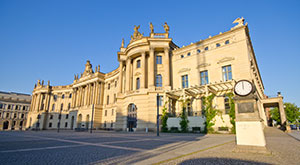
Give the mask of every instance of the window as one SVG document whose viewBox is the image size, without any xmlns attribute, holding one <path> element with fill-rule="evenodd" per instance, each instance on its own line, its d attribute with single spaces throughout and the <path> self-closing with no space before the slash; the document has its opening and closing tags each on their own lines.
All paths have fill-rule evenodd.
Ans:
<svg viewBox="0 0 300 165">
<path fill-rule="evenodd" d="M 26 110 L 26 107 L 24 106 L 23 105 L 22 110 Z"/>
<path fill-rule="evenodd" d="M 2 117 L 2 113 L 0 111 L 0 117 Z"/>
<path fill-rule="evenodd" d="M 117 81 L 115 81 L 115 87 L 117 87 Z"/>
<path fill-rule="evenodd" d="M 141 66 L 140 62 L 142 61 L 138 60 L 137 60 L 137 65 L 136 63 L 137 66 L 135 67 L 140 68 Z"/>
<path fill-rule="evenodd" d="M 63 104 L 62 102 L 60 110 L 63 110 Z"/>
<path fill-rule="evenodd" d="M 52 111 L 56 110 L 55 109 L 55 104 L 52 104 Z"/>
<path fill-rule="evenodd" d="M 109 103 L 109 95 L 107 95 L 107 106 Z"/>
<path fill-rule="evenodd" d="M 210 48 L 207 47 L 206 46 L 204 50 L 206 51 Z"/>
<path fill-rule="evenodd" d="M 162 87 L 162 77 L 159 73 L 157 76 L 156 74 L 156 87 Z"/>
<path fill-rule="evenodd" d="M 225 44 L 229 44 L 230 43 L 228 39 L 227 41 L 226 39 Z"/>
<path fill-rule="evenodd" d="M 6 118 L 9 118 L 10 114 L 8 113 L 6 113 Z"/>
<path fill-rule="evenodd" d="M 105 116 L 107 116 L 107 110 L 105 110 Z"/>
<path fill-rule="evenodd" d="M 220 44 L 218 43 L 217 42 L 216 47 L 220 47 Z"/>
<path fill-rule="evenodd" d="M 156 56 L 156 64 L 162 64 L 162 56 Z"/>
<path fill-rule="evenodd" d="M 53 95 L 53 100 L 56 101 L 57 99 L 57 95 Z"/>
<path fill-rule="evenodd" d="M 49 128 L 51 128 L 52 127 L 52 123 L 49 123 Z"/>
<path fill-rule="evenodd" d="M 208 76 L 208 71 L 204 71 L 200 72 L 200 80 L 201 82 L 200 83 L 201 85 L 205 85 L 209 83 Z"/>
<path fill-rule="evenodd" d="M 65 123 L 65 127 L 68 127 L 68 123 L 66 121 Z"/>
<path fill-rule="evenodd" d="M 184 58 L 184 55 L 181 55 L 181 58 Z"/>
<path fill-rule="evenodd" d="M 106 120 L 104 123 L 104 128 L 106 128 Z"/>
<path fill-rule="evenodd" d="M 66 114 L 66 117 L 64 118 L 68 119 L 69 115 L 70 114 Z"/>
<path fill-rule="evenodd" d="M 229 98 L 226 96 L 224 99 L 224 100 L 225 114 L 229 114 L 230 109 Z"/>
<path fill-rule="evenodd" d="M 201 50 L 199 49 L 197 49 L 197 53 L 201 53 Z"/>
<path fill-rule="evenodd" d="M 190 56 L 191 55 L 190 51 L 188 54 L 187 52 L 187 56 Z"/>
<path fill-rule="evenodd" d="M 23 119 L 24 118 L 24 114 L 21 114 L 21 118 Z"/>
<path fill-rule="evenodd" d="M 62 99 L 66 98 L 65 97 L 64 93 L 62 96 Z"/>
<path fill-rule="evenodd" d="M 113 117 L 114 113 L 114 109 L 112 109 L 112 112 L 111 114 Z"/>
<path fill-rule="evenodd" d="M 0 104 L 0 109 L 2 109 L 3 108 L 3 104 Z"/>
<path fill-rule="evenodd" d="M 71 107 L 71 103 L 68 103 L 68 109 L 69 111 Z"/>
<path fill-rule="evenodd" d="M 15 107 L 15 110 L 18 110 L 19 106 L 17 104 Z"/>
<path fill-rule="evenodd" d="M 53 115 L 50 115 L 50 119 L 53 119 Z"/>
<path fill-rule="evenodd" d="M 188 75 L 184 75 L 180 77 L 182 77 L 182 88 L 188 88 L 189 87 L 188 82 Z"/>
<path fill-rule="evenodd" d="M 42 103 L 40 109 L 41 110 L 45 109 L 44 108 L 44 103 Z"/>
<path fill-rule="evenodd" d="M 222 69 L 223 81 L 233 80 L 232 79 L 232 72 L 231 65 L 227 65 L 229 66 L 223 66 Z"/>
<path fill-rule="evenodd" d="M 108 85 L 108 91 L 110 88 L 110 82 Z"/>
<path fill-rule="evenodd" d="M 111 128 L 113 128 L 113 121 L 111 121 Z"/>
<path fill-rule="evenodd" d="M 138 90 L 140 87 L 140 79 L 138 77 L 136 80 L 136 89 Z"/>
<path fill-rule="evenodd" d="M 159 96 L 158 98 L 158 102 L 159 106 L 163 106 L 163 96 Z"/>
<path fill-rule="evenodd" d="M 17 116 L 17 114 L 15 112 L 13 118 L 16 118 Z"/>
<path fill-rule="evenodd" d="M 69 98 L 72 98 L 72 94 L 69 94 Z"/>
<path fill-rule="evenodd" d="M 8 108 L 9 109 L 11 109 L 11 105 L 9 103 Z"/>
<path fill-rule="evenodd" d="M 116 95 L 115 93 L 114 95 L 114 102 L 115 104 L 117 100 Z"/>
</svg>

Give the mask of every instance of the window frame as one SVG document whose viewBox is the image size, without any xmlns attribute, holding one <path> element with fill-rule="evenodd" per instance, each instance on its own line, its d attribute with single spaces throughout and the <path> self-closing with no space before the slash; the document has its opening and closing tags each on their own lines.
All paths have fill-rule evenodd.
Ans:
<svg viewBox="0 0 300 165">
<path fill-rule="evenodd" d="M 162 64 L 162 56 L 161 55 L 157 55 L 156 58 L 156 64 Z"/>
<path fill-rule="evenodd" d="M 227 81 L 229 81 L 233 79 L 232 76 L 233 78 L 232 73 L 232 65 L 231 64 L 229 65 L 222 66 L 222 78 L 224 82 Z M 230 71 L 229 69 L 230 67 Z"/>
<path fill-rule="evenodd" d="M 204 85 L 209 84 L 208 70 L 203 70 L 205 71 L 201 71 L 200 74 L 200 85 Z M 202 84 L 203 81 L 202 80 L 206 81 L 203 83 Z M 202 77 L 202 73 L 204 73 L 204 74 Z"/>
<path fill-rule="evenodd" d="M 181 75 L 181 80 L 182 88 L 188 88 L 189 86 L 188 78 L 188 74 L 184 74 L 186 75 Z"/>
<path fill-rule="evenodd" d="M 155 85 L 157 87 L 162 87 L 163 84 L 162 79 L 162 75 L 161 74 L 157 74 L 156 76 Z"/>
</svg>

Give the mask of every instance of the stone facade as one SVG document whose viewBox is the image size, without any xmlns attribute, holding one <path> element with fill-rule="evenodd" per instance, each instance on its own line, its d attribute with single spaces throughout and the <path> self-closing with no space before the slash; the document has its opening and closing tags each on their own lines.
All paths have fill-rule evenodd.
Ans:
<svg viewBox="0 0 300 165">
<path fill-rule="evenodd" d="M 92 120 L 94 129 L 111 129 L 127 131 L 153 131 L 156 127 L 156 95 L 160 95 L 160 114 L 163 106 L 167 107 L 169 114 L 175 118 L 181 113 L 181 104 L 180 100 L 188 98 L 192 101 L 188 104 L 188 116 L 203 118 L 202 113 L 203 106 L 201 98 L 213 93 L 217 96 L 213 101 L 214 107 L 220 110 L 222 114 L 216 117 L 216 130 L 220 127 L 231 127 L 228 112 L 228 99 L 224 94 L 232 92 L 235 82 L 242 79 L 250 80 L 256 87 L 259 99 L 260 118 L 266 123 L 267 122 L 262 101 L 267 98 L 264 93 L 264 88 L 249 35 L 249 31 L 242 18 L 233 23 L 239 23 L 230 30 L 186 46 L 178 47 L 169 36 L 169 27 L 166 22 L 164 25 L 165 33 L 154 33 L 154 26 L 150 23 L 150 36 L 144 36 L 138 30 L 140 26 L 135 26 L 133 34 L 129 43 L 126 48 L 123 39 L 118 56 L 119 67 L 110 73 L 101 73 L 99 64 L 93 71 L 92 65 L 87 61 L 84 72 L 80 75 L 75 75 L 73 84 L 65 86 L 51 86 L 49 82 L 46 86 L 43 81 L 36 84 L 32 94 L 31 110 L 27 127 L 39 129 L 56 129 L 59 124 L 61 129 L 90 128 Z M 204 120 L 193 118 L 194 123 Z M 171 123 L 175 123 L 173 118 Z"/>
<path fill-rule="evenodd" d="M 11 92 L 1 92 L 0 90 L 0 130 L 25 130 L 26 123 L 27 121 L 27 117 L 30 107 L 31 100 L 31 96 L 28 94 L 17 93 Z"/>
</svg>

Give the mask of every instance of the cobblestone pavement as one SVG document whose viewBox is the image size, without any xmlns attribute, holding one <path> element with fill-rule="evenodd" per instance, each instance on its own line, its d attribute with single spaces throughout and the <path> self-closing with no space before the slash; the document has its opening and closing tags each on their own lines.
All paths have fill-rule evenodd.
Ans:
<svg viewBox="0 0 300 165">
<path fill-rule="evenodd" d="M 62 131 L 58 133 L 54 131 L 41 131 L 35 132 L 31 131 L 23 132 L 0 132 L 0 164 L 97 164 L 196 164 L 257 164 L 261 163 L 282 164 L 300 164 L 299 156 L 300 142 L 288 135 L 276 129 L 267 128 L 265 133 L 267 138 L 268 148 L 273 154 L 264 154 L 234 153 L 233 150 L 235 146 L 235 135 L 214 135 L 192 134 L 161 134 L 160 138 L 153 133 L 123 133 L 99 131 L 92 134 L 85 132 Z"/>
</svg>

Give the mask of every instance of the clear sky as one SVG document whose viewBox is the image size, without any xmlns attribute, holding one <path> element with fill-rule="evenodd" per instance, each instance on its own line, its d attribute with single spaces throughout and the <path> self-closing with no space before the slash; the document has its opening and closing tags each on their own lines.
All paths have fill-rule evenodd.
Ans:
<svg viewBox="0 0 300 165">
<path fill-rule="evenodd" d="M 27 93 L 31 93 L 37 80 L 51 81 L 51 85 L 67 85 L 73 82 L 74 74 L 83 72 L 85 62 L 89 59 L 94 66 L 100 64 L 102 72 L 109 72 L 118 67 L 117 54 L 123 37 L 127 45 L 135 25 L 141 25 L 140 32 L 149 35 L 149 22 L 153 23 L 156 32 L 163 32 L 163 23 L 167 22 L 170 27 L 170 35 L 178 46 L 186 45 L 228 30 L 235 25 L 231 23 L 238 17 L 244 17 L 249 26 L 252 42 L 267 95 L 276 95 L 277 91 L 281 91 L 285 101 L 295 103 L 300 107 L 300 1 L 251 0 L 227 1 L 221 0 L 207 1 L 169 0 L 134 1 L 122 0 L 118 1 L 82 0 L 42 0 L 26 0 L 0 0 L 0 9 L 0 90 Z"/>
</svg>

